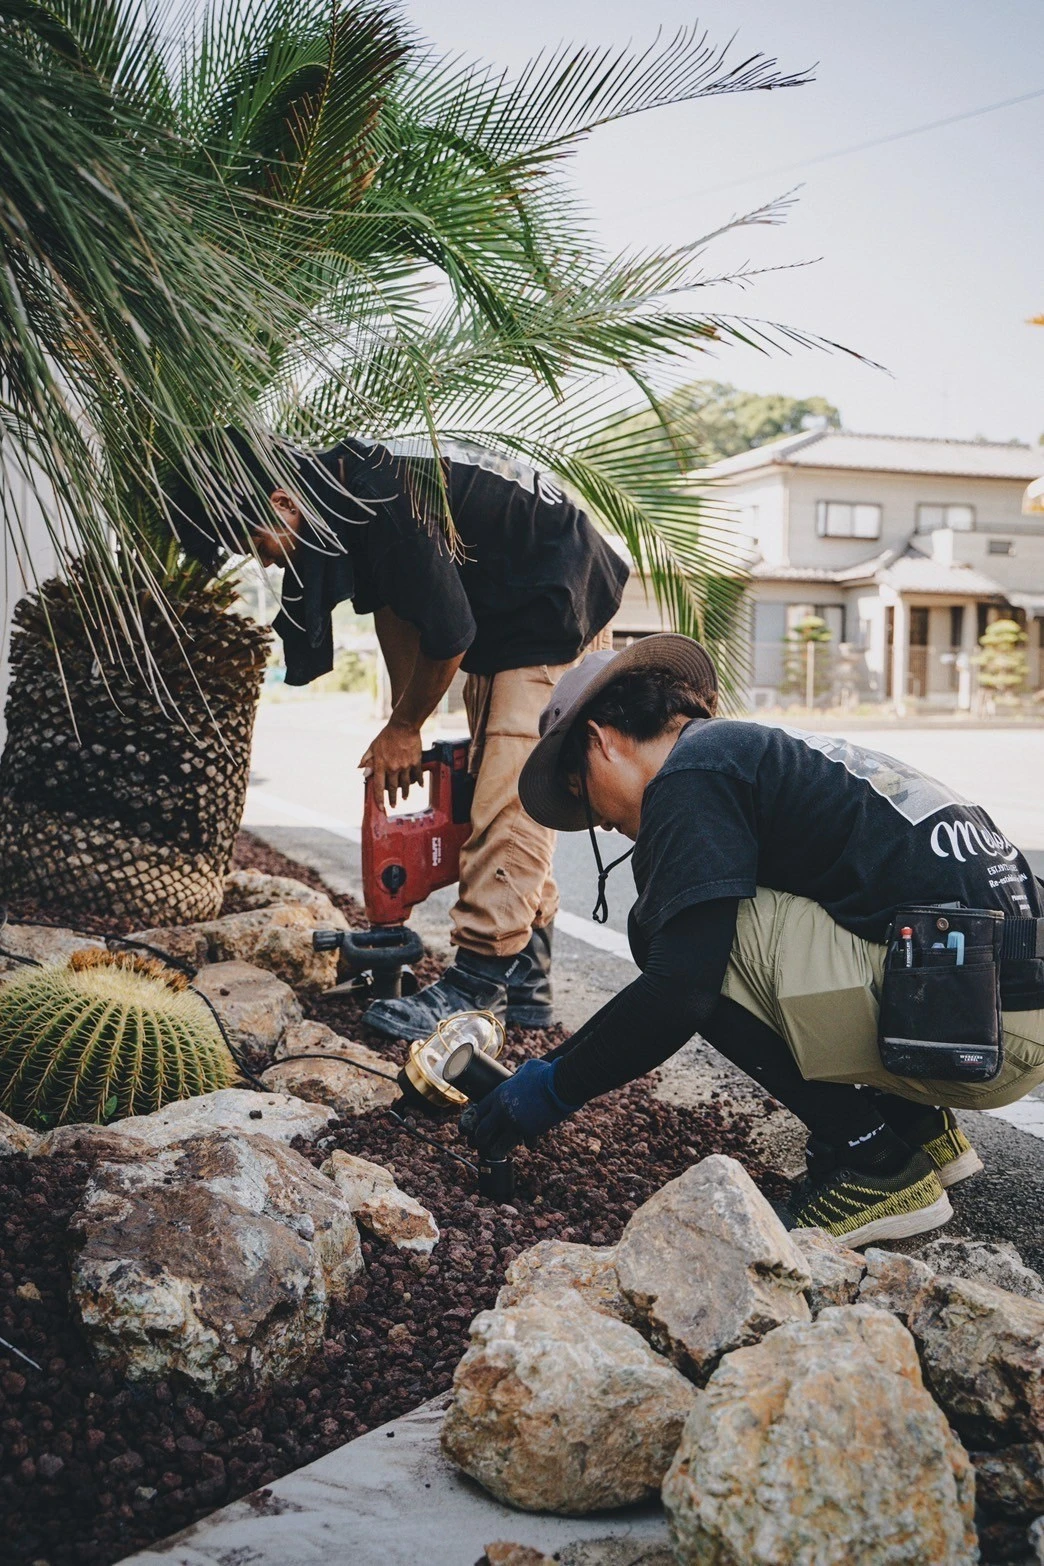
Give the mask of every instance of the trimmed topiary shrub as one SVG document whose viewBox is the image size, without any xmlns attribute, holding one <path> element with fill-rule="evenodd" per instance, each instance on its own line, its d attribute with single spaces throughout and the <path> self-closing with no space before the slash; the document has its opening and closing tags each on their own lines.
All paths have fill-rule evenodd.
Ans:
<svg viewBox="0 0 1044 1566">
<path fill-rule="evenodd" d="M 0 986 L 0 1111 L 25 1124 L 43 1129 L 68 1122 L 101 1122 L 150 1112 L 169 1102 L 232 1086 L 239 1074 L 216 1022 L 203 999 L 192 990 L 186 977 L 153 959 L 127 954 L 87 950 L 74 953 L 67 966 L 54 965 L 28 970 Z"/>
</svg>

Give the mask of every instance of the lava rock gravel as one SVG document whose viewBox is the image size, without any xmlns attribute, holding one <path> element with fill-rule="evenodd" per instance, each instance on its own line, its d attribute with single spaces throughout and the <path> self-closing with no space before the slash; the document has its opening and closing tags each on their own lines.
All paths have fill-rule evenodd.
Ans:
<svg viewBox="0 0 1044 1566">
<path fill-rule="evenodd" d="M 333 1125 L 316 1146 L 300 1148 L 317 1165 L 336 1147 L 389 1165 L 402 1186 L 432 1210 L 443 1237 L 430 1257 L 409 1257 L 367 1236 L 363 1245 L 368 1275 L 330 1315 L 325 1343 L 304 1377 L 266 1392 L 211 1399 L 175 1383 L 133 1384 L 93 1364 L 69 1307 L 67 1224 L 89 1172 L 82 1162 L 14 1157 L 0 1161 L 0 1334 L 40 1364 L 39 1372 L 0 1347 L 0 1553 L 15 1566 L 102 1566 L 133 1552 L 447 1389 L 476 1312 L 492 1304 L 510 1260 L 541 1239 L 557 1238 L 601 1245 L 616 1242 L 630 1214 L 660 1186 L 700 1158 L 719 1151 L 741 1158 L 771 1198 L 785 1194 L 747 1155 L 744 1123 L 727 1119 L 714 1101 L 696 1111 L 658 1102 L 639 1081 L 604 1097 L 517 1158 L 517 1193 L 511 1205 L 493 1205 L 477 1198 L 474 1172 L 449 1155 L 472 1156 L 450 1120 L 409 1116 L 413 1129 L 438 1145 L 419 1141 L 387 1112 Z M 243 835 L 236 863 L 321 884 L 311 873 Z M 353 997 L 317 998 L 308 1014 L 356 1037 L 361 1005 Z M 512 1063 L 552 1047 L 564 1034 L 511 1031 L 506 1058 Z M 404 1056 L 404 1046 L 382 1045 L 392 1071 Z M 354 924 L 363 921 L 357 905 L 335 899 Z M 433 978 L 438 965 L 426 958 L 419 977 Z"/>
</svg>

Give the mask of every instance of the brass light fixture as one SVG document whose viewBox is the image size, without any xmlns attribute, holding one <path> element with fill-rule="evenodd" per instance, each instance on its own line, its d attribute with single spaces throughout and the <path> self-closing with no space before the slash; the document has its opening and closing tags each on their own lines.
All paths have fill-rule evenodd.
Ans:
<svg viewBox="0 0 1044 1566">
<path fill-rule="evenodd" d="M 470 1100 L 443 1078 L 443 1069 L 449 1056 L 463 1045 L 470 1045 L 475 1052 L 494 1058 L 499 1056 L 505 1044 L 505 1030 L 500 1021 L 489 1011 L 462 1011 L 444 1019 L 427 1039 L 414 1041 L 410 1047 L 408 1059 L 399 1073 L 399 1084 L 406 1099 L 415 1103 L 419 1097 L 427 1109 L 447 1110 L 464 1107 Z"/>
</svg>

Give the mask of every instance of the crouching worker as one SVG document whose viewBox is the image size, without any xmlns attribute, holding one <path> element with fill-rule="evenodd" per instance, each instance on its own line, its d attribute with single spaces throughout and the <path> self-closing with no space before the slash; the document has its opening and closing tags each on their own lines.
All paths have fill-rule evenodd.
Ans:
<svg viewBox="0 0 1044 1566">
<path fill-rule="evenodd" d="M 638 899 L 628 920 L 632 953 L 642 973 L 557 1050 L 526 1065 L 478 1105 L 471 1140 L 492 1155 L 543 1133 L 590 1100 L 655 1068 L 698 1031 L 808 1127 L 808 1181 L 794 1208 L 796 1225 L 821 1227 L 855 1245 L 937 1228 L 953 1214 L 945 1189 L 983 1167 L 950 1111 L 1008 1105 L 1044 1079 L 1044 905 L 1026 860 L 979 807 L 902 763 L 837 739 L 716 717 L 717 680 L 704 648 L 680 635 L 653 636 L 620 653 L 593 652 L 560 679 L 541 721 L 542 738 L 522 771 L 519 794 L 529 814 L 548 828 L 591 831 L 599 825 L 631 838 Z"/>
</svg>

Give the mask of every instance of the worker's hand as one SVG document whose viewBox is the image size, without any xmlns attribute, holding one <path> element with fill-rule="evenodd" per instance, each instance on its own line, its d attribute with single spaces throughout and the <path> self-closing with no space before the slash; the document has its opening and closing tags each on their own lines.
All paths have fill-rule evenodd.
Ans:
<svg viewBox="0 0 1044 1566">
<path fill-rule="evenodd" d="M 566 1104 L 554 1090 L 554 1075 L 557 1061 L 529 1060 L 511 1077 L 467 1110 L 461 1120 L 461 1129 L 482 1157 L 497 1158 L 504 1156 L 522 1140 L 529 1144 L 573 1113 L 578 1106 Z"/>
<path fill-rule="evenodd" d="M 422 743 L 420 729 L 392 718 L 372 742 L 359 764 L 372 777 L 378 798 L 386 791 L 390 805 L 396 805 L 399 789 L 405 799 L 411 783 L 422 781 Z"/>
</svg>

